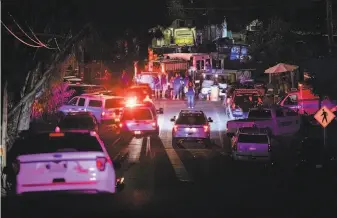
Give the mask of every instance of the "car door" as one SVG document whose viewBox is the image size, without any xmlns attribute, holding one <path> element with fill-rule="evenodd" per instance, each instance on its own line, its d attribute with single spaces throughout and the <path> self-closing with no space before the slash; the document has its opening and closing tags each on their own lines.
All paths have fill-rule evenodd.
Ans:
<svg viewBox="0 0 337 218">
<path fill-rule="evenodd" d="M 299 104 L 298 95 L 296 94 L 290 94 L 283 102 L 283 106 L 291 109 L 295 111 L 298 111 L 300 109 L 301 105 Z"/>
<path fill-rule="evenodd" d="M 103 101 L 100 99 L 90 99 L 89 97 L 87 107 L 87 111 L 91 112 L 96 118 L 99 123 L 101 123 L 102 111 Z"/>
<path fill-rule="evenodd" d="M 300 117 L 297 112 L 287 108 L 284 108 L 285 116 L 284 124 L 288 124 L 287 125 L 285 129 L 285 133 L 283 134 L 292 134 L 298 132 L 300 129 Z"/>
<path fill-rule="evenodd" d="M 285 113 L 284 115 L 284 110 L 281 108 L 276 108 L 275 111 L 275 118 L 276 122 L 275 129 L 273 131 L 275 135 L 280 135 L 285 134 L 286 130 L 286 126 L 283 124 L 286 122 Z"/>
<path fill-rule="evenodd" d="M 67 103 L 60 107 L 62 108 L 58 109 L 64 113 L 67 113 L 73 111 L 77 111 L 77 104 L 79 97 L 75 97 L 73 98 Z"/>
<path fill-rule="evenodd" d="M 85 103 L 86 105 L 86 98 L 83 97 L 79 97 L 79 99 L 77 103 L 77 110 L 81 111 L 85 111 L 86 110 L 85 105 L 86 107 Z"/>
</svg>

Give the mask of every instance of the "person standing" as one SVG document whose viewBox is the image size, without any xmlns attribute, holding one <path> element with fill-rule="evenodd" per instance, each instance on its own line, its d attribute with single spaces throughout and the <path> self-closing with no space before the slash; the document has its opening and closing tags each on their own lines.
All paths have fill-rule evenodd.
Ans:
<svg viewBox="0 0 337 218">
<path fill-rule="evenodd" d="M 167 86 L 168 82 L 167 75 L 163 73 L 161 76 L 160 81 L 161 79 L 161 88 L 162 86 L 161 96 L 164 100 L 165 98 L 165 94 L 167 90 L 168 87 Z"/>
<path fill-rule="evenodd" d="M 155 94 L 155 98 L 158 99 L 159 99 L 160 96 L 161 84 L 160 80 L 157 74 L 155 77 L 154 75 L 154 82 Z"/>
<path fill-rule="evenodd" d="M 123 70 L 121 77 L 121 84 L 123 89 L 124 87 L 124 89 L 128 87 L 129 84 L 128 75 L 127 75 L 125 70 Z"/>
<path fill-rule="evenodd" d="M 187 97 L 188 108 L 194 108 L 194 102 L 195 92 L 193 83 L 190 80 L 188 83 L 186 95 Z"/>
<path fill-rule="evenodd" d="M 188 74 L 189 73 L 185 73 L 185 76 L 183 80 L 183 84 L 182 97 L 185 98 L 185 94 L 187 91 L 188 85 L 190 80 Z"/>
<path fill-rule="evenodd" d="M 181 88 L 181 78 L 177 72 L 173 82 L 173 99 L 177 99 L 178 101 L 179 97 L 179 93 Z"/>
</svg>

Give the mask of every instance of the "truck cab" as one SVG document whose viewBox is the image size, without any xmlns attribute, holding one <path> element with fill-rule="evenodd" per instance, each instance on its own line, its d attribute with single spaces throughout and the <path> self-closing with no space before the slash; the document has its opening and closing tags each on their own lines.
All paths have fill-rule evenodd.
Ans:
<svg viewBox="0 0 337 218">
<path fill-rule="evenodd" d="M 308 114 L 310 115 L 316 113 L 319 109 L 319 97 L 313 94 L 311 90 L 309 89 L 302 89 L 302 91 L 297 91 L 289 92 L 283 99 L 278 102 L 278 105 L 294 110 L 301 114 Z M 326 99 L 322 99 L 321 106 L 325 106 L 329 108 L 329 109 L 333 109 L 336 108 L 336 102 L 333 101 L 326 98 Z"/>
</svg>

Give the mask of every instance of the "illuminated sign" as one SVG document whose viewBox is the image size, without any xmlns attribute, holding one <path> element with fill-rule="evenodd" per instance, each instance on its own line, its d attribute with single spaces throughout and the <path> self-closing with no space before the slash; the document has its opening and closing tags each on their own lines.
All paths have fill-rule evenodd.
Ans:
<svg viewBox="0 0 337 218">
<path fill-rule="evenodd" d="M 174 43 L 178 45 L 194 45 L 195 35 L 195 29 L 193 28 L 181 28 L 179 29 L 175 29 L 174 32 Z"/>
</svg>

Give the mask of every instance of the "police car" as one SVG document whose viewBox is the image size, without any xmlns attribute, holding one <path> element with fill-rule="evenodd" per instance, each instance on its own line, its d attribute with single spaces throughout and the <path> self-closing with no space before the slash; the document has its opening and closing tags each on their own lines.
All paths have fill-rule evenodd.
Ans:
<svg viewBox="0 0 337 218">
<path fill-rule="evenodd" d="M 245 127 L 243 128 L 239 128 L 236 134 L 232 139 L 232 156 L 233 160 L 256 160 L 269 161 L 271 158 L 271 143 L 270 134 L 267 128 Z"/>
<path fill-rule="evenodd" d="M 152 102 L 134 103 L 136 102 L 128 102 L 123 110 L 120 120 L 119 126 L 121 133 L 130 133 L 135 136 L 138 137 L 149 135 L 159 136 L 159 131 L 158 118 L 157 114 L 162 114 L 164 109 L 160 108 L 161 109 L 157 110 Z"/>
<path fill-rule="evenodd" d="M 96 118 L 99 124 L 111 124 L 111 122 L 114 122 L 119 119 L 120 114 L 122 109 L 125 105 L 125 101 L 123 97 L 117 96 L 112 96 L 97 93 L 85 94 L 72 98 L 69 102 L 64 105 L 60 107 L 59 112 L 65 114 L 72 112 L 90 111 Z"/>
<path fill-rule="evenodd" d="M 61 132 L 41 133 L 34 135 L 28 137 L 22 141 L 22 147 L 26 147 L 17 158 L 17 194 L 36 192 L 54 191 L 82 193 L 115 193 L 118 189 L 123 187 L 124 178 L 116 176 L 116 169 L 121 167 L 118 163 L 112 163 L 103 143 L 95 132 L 91 131 L 84 131 L 80 132 Z"/>
<path fill-rule="evenodd" d="M 207 148 L 211 144 L 210 137 L 210 123 L 214 121 L 210 118 L 207 118 L 203 111 L 193 110 L 181 110 L 177 118 L 175 115 L 171 120 L 174 124 L 172 131 L 172 146 L 176 146 L 179 142 L 180 143 L 187 141 L 195 141 L 204 143 Z"/>
</svg>

